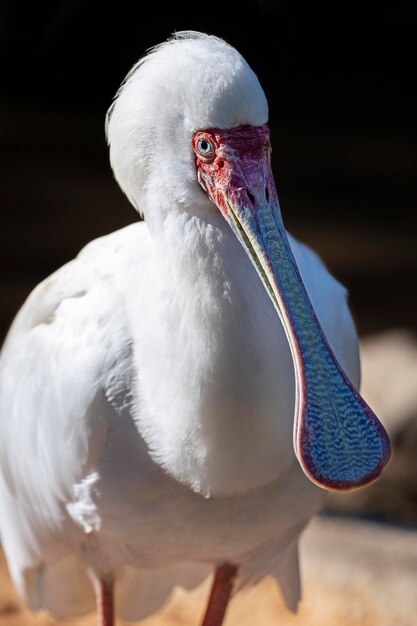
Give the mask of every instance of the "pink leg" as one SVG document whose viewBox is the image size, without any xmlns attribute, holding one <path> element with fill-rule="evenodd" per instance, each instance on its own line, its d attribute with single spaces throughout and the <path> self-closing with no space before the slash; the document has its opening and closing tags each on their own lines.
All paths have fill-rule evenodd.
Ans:
<svg viewBox="0 0 417 626">
<path fill-rule="evenodd" d="M 237 567 L 229 563 L 224 563 L 216 567 L 214 578 L 208 603 L 205 615 L 201 626 L 222 626 L 232 590 L 234 581 L 237 571 Z"/>
<path fill-rule="evenodd" d="M 114 626 L 114 613 L 113 590 L 113 580 L 109 578 L 110 579 L 104 579 L 97 581 L 96 586 L 97 622 L 98 626 Z"/>
</svg>

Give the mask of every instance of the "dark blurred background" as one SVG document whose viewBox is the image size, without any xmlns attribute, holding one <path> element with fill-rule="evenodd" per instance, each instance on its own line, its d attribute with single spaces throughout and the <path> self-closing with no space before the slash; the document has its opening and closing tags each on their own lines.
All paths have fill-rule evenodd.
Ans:
<svg viewBox="0 0 417 626">
<path fill-rule="evenodd" d="M 416 269 L 417 251 L 415 93 L 416 4 L 412 3 L 360 4 L 334 3 L 332 8 L 319 3 L 293 1 L 194 4 L 193 9 L 170 2 L 167 7 L 147 2 L 145 18 L 141 2 L 120 1 L 110 5 L 96 0 L 2 1 L 0 11 L 0 46 L 2 99 L 0 112 L 2 237 L 1 244 L 3 282 L 0 326 L 3 333 L 30 288 L 55 268 L 74 256 L 86 241 L 136 220 L 136 215 L 113 182 L 103 133 L 104 114 L 127 69 L 152 45 L 166 39 L 174 30 L 193 29 L 220 35 L 238 48 L 257 72 L 269 99 L 274 151 L 273 160 L 286 227 L 318 249 L 330 267 L 349 285 L 359 330 L 366 333 L 394 325 L 417 327 Z"/>
<path fill-rule="evenodd" d="M 1 284 L 0 331 L 3 336 L 15 312 L 35 284 L 75 255 L 87 241 L 132 222 L 137 216 L 112 179 L 104 136 L 104 116 L 113 96 L 131 65 L 151 46 L 167 38 L 174 30 L 195 29 L 219 35 L 238 47 L 258 75 L 269 99 L 273 147 L 273 164 L 287 229 L 316 249 L 334 273 L 350 288 L 352 306 L 361 335 L 397 328 L 417 331 L 416 161 L 415 94 L 416 3 L 323 3 L 288 0 L 229 3 L 197 3 L 193 5 L 146 3 L 146 18 L 142 3 L 122 1 L 110 4 L 91 0 L 45 0 L 41 2 L 2 0 L 0 4 L 0 35 L 1 85 L 0 120 Z M 417 477 L 409 488 L 406 518 L 417 519 Z M 403 435 L 409 457 L 415 459 L 416 428 L 412 439 Z M 381 513 L 377 495 L 376 513 Z"/>
</svg>

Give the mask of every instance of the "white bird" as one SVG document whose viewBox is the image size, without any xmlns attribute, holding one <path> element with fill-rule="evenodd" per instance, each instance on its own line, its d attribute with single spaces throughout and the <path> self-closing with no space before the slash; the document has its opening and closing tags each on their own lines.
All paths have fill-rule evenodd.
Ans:
<svg viewBox="0 0 417 626">
<path fill-rule="evenodd" d="M 221 626 L 230 594 L 270 574 L 277 579 L 288 607 L 295 610 L 300 597 L 297 544 L 301 532 L 321 503 L 324 489 L 350 489 L 374 480 L 390 456 L 386 432 L 356 391 L 359 384 L 358 340 L 347 304 L 346 292 L 311 250 L 285 234 L 271 170 L 267 100 L 255 74 L 236 50 L 219 38 L 187 31 L 158 46 L 134 66 L 121 87 L 106 119 L 112 168 L 121 187 L 145 220 L 90 243 L 79 256 L 36 287 L 16 318 L 3 349 L 0 368 L 0 533 L 14 583 L 31 610 L 46 608 L 59 617 L 75 617 L 97 607 L 101 626 L 113 624 L 113 588 L 119 617 L 130 620 L 141 619 L 158 609 L 175 585 L 194 586 L 214 568 L 215 577 L 203 626 Z"/>
</svg>

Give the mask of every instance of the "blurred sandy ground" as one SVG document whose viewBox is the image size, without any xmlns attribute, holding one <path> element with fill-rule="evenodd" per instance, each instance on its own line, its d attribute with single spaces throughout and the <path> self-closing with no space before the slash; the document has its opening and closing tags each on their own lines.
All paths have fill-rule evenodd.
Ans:
<svg viewBox="0 0 417 626">
<path fill-rule="evenodd" d="M 304 536 L 302 543 L 302 562 L 304 573 L 304 598 L 297 616 L 290 614 L 283 605 L 273 580 L 267 579 L 253 589 L 240 593 L 232 603 L 224 626 L 417 626 L 417 601 L 416 586 L 417 564 L 417 531 L 394 529 L 371 523 L 319 517 L 313 521 Z M 143 622 L 143 626 L 198 626 L 210 585 L 206 582 L 198 590 L 188 593 L 177 589 L 173 598 L 163 611 Z M 30 616 L 23 608 L 17 599 L 6 572 L 4 561 L 1 563 L 0 626 L 50 626 L 58 623 L 47 615 Z M 95 618 L 91 616 L 76 623 L 80 626 L 94 626 Z"/>
<path fill-rule="evenodd" d="M 417 626 L 417 493 L 417 338 L 411 333 L 398 329 L 369 337 L 362 341 L 363 394 L 387 426 L 395 446 L 395 455 L 383 478 L 369 488 L 350 495 L 330 496 L 327 508 L 333 515 L 318 516 L 308 528 L 302 540 L 301 553 L 304 595 L 299 612 L 295 617 L 286 610 L 273 581 L 268 578 L 256 587 L 240 594 L 233 600 L 224 626 Z M 191 593 L 177 590 L 163 611 L 142 623 L 146 626 L 198 626 L 208 594 L 209 586 L 207 582 Z M 0 563 L 0 626 L 51 626 L 59 623 L 48 615 L 31 616 L 25 610 L 14 593 L 3 557 Z M 77 622 L 80 626 L 94 626 L 95 618 L 90 616 Z M 415 523 L 399 526 L 398 521 Z"/>
</svg>

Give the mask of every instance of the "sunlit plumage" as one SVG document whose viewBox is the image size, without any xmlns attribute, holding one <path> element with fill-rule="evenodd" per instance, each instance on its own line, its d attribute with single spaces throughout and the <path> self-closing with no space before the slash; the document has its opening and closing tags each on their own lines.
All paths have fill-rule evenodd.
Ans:
<svg viewBox="0 0 417 626">
<path fill-rule="evenodd" d="M 194 586 L 222 561 L 238 565 L 237 589 L 270 574 L 277 578 L 288 606 L 295 610 L 300 596 L 297 544 L 300 533 L 321 502 L 324 492 L 306 478 L 294 453 L 292 438 L 295 394 L 294 369 L 286 333 L 264 285 L 233 230 L 199 184 L 191 139 L 198 130 L 261 127 L 268 121 L 267 102 L 256 77 L 239 54 L 220 39 L 194 33 L 182 33 L 154 50 L 131 71 L 108 114 L 107 129 L 112 167 L 119 184 L 145 220 L 90 243 L 77 257 L 36 288 L 15 320 L 2 352 L 0 378 L 0 525 L 2 541 L 15 584 L 31 609 L 47 608 L 62 618 L 94 610 L 94 592 L 86 571 L 94 582 L 104 577 L 116 578 L 116 612 L 125 619 L 140 619 L 158 609 L 175 585 Z M 302 278 L 332 351 L 355 387 L 359 384 L 358 342 L 343 287 L 330 275 L 314 252 L 290 237 L 290 244 Z"/>
</svg>

